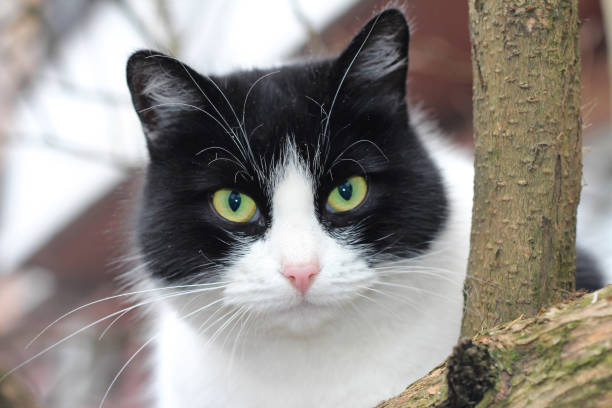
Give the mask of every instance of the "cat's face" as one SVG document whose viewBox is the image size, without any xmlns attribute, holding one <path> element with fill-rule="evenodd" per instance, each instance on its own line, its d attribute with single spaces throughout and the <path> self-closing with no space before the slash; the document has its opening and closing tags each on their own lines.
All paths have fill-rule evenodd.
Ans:
<svg viewBox="0 0 612 408">
<path fill-rule="evenodd" d="M 266 316 L 267 324 L 298 330 L 317 326 L 335 317 L 334 310 L 360 300 L 367 289 L 385 276 L 377 267 L 387 262 L 410 258 L 426 250 L 446 220 L 446 202 L 439 174 L 409 124 L 405 102 L 405 82 L 409 32 L 402 14 L 391 9 L 370 21 L 338 58 L 270 70 L 241 72 L 223 77 L 204 77 L 173 58 L 144 50 L 133 55 L 128 64 L 128 79 L 133 101 L 143 125 L 151 158 L 143 200 L 138 235 L 141 253 L 152 277 L 168 284 L 219 284 L 223 305 L 238 310 L 247 310 Z"/>
</svg>

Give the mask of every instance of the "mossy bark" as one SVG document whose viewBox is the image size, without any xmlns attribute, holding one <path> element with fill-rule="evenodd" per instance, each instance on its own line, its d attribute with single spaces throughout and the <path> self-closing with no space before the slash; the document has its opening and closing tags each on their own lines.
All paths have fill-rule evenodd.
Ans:
<svg viewBox="0 0 612 408">
<path fill-rule="evenodd" d="M 553 307 L 534 318 L 521 318 L 474 337 L 471 341 L 472 346 L 458 346 L 452 358 L 437 367 L 424 378 L 409 386 L 402 394 L 379 405 L 378 408 L 408 408 L 475 407 L 479 408 L 516 407 L 549 408 L 578 407 L 612 407 L 612 285 L 599 291 L 570 302 Z M 454 387 L 447 386 L 449 364 L 465 361 L 468 367 L 473 367 L 474 378 L 461 378 Z M 481 399 L 472 404 L 456 403 L 449 404 L 449 389 L 456 394 L 465 393 L 468 401 L 475 386 L 488 385 Z M 473 357 L 482 354 L 483 348 L 489 354 L 488 358 Z M 454 395 L 454 401 L 462 401 L 462 395 Z M 461 389 L 462 382 L 467 385 Z M 465 353 L 471 353 L 465 358 Z"/>
<path fill-rule="evenodd" d="M 577 0 L 469 0 L 474 82 L 473 99 L 475 143 L 475 184 L 471 242 L 462 332 L 465 336 L 513 319 L 520 315 L 533 316 L 543 307 L 564 299 L 574 289 L 576 212 L 581 184 L 580 54 L 578 44 L 578 19 Z"/>
</svg>

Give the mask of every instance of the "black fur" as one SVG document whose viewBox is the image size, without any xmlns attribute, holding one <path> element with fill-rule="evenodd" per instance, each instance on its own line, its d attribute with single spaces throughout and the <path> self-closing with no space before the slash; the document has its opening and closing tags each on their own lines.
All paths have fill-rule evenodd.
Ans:
<svg viewBox="0 0 612 408">
<path fill-rule="evenodd" d="M 142 252 L 152 274 L 170 281 L 180 280 L 215 281 L 220 267 L 231 263 L 239 246 L 231 232 L 249 241 L 263 237 L 271 223 L 269 180 L 289 141 L 295 145 L 300 157 L 314 172 L 317 214 L 321 223 L 332 234 L 357 223 L 363 227 L 352 243 L 372 249 L 371 263 L 391 258 L 412 256 L 426 249 L 439 232 L 447 217 L 447 203 L 439 173 L 410 126 L 405 99 L 405 81 L 407 69 L 409 31 L 403 15 L 398 10 L 387 10 L 369 22 L 338 58 L 283 67 L 276 70 L 258 70 L 239 72 L 223 77 L 205 77 L 171 57 L 151 51 L 138 51 L 128 60 L 127 77 L 134 104 L 143 125 L 151 158 L 143 200 L 138 237 Z M 262 215 L 258 222 L 243 224 L 231 223 L 220 218 L 211 207 L 210 200 L 215 190 L 228 187 L 248 193 L 257 203 Z M 364 203 L 353 211 L 333 214 L 325 209 L 326 197 L 336 185 L 352 175 L 364 175 L 370 188 Z"/>
<path fill-rule="evenodd" d="M 578 246 L 576 256 L 576 289 L 583 289 L 589 291 L 593 291 L 599 289 L 604 286 L 605 283 L 602 271 L 596 259 L 587 251 L 579 247 Z"/>
</svg>

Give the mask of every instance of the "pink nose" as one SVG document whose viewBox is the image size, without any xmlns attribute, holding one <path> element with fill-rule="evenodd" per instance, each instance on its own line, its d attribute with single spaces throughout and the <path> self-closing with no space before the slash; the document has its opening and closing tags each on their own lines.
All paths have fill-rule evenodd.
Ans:
<svg viewBox="0 0 612 408">
<path fill-rule="evenodd" d="M 309 263 L 296 265 L 297 264 L 284 264 L 282 267 L 282 273 L 300 293 L 305 294 L 311 285 L 316 275 L 319 273 L 320 269 L 318 262 L 314 261 Z"/>
</svg>

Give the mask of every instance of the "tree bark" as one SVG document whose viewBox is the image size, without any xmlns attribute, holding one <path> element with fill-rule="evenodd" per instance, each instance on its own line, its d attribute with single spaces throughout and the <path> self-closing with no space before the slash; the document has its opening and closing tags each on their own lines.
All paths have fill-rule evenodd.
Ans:
<svg viewBox="0 0 612 408">
<path fill-rule="evenodd" d="M 575 237 L 576 211 L 581 185 L 580 56 L 578 42 L 578 17 L 577 0 L 469 0 L 474 82 L 473 99 L 475 141 L 475 184 L 471 242 L 462 333 L 469 336 L 482 329 L 515 319 L 519 315 L 533 316 L 543 307 L 564 299 L 574 289 L 575 273 Z"/>
<path fill-rule="evenodd" d="M 534 318 L 521 318 L 473 338 L 471 342 L 460 343 L 451 358 L 433 370 L 426 376 L 408 387 L 402 394 L 379 405 L 378 408 L 424 408 L 501 407 L 510 408 L 529 407 L 533 408 L 612 407 L 612 284 L 602 290 L 554 307 Z M 474 402 L 474 391 L 483 391 Z M 449 366 L 454 368 L 449 376 Z"/>
</svg>

